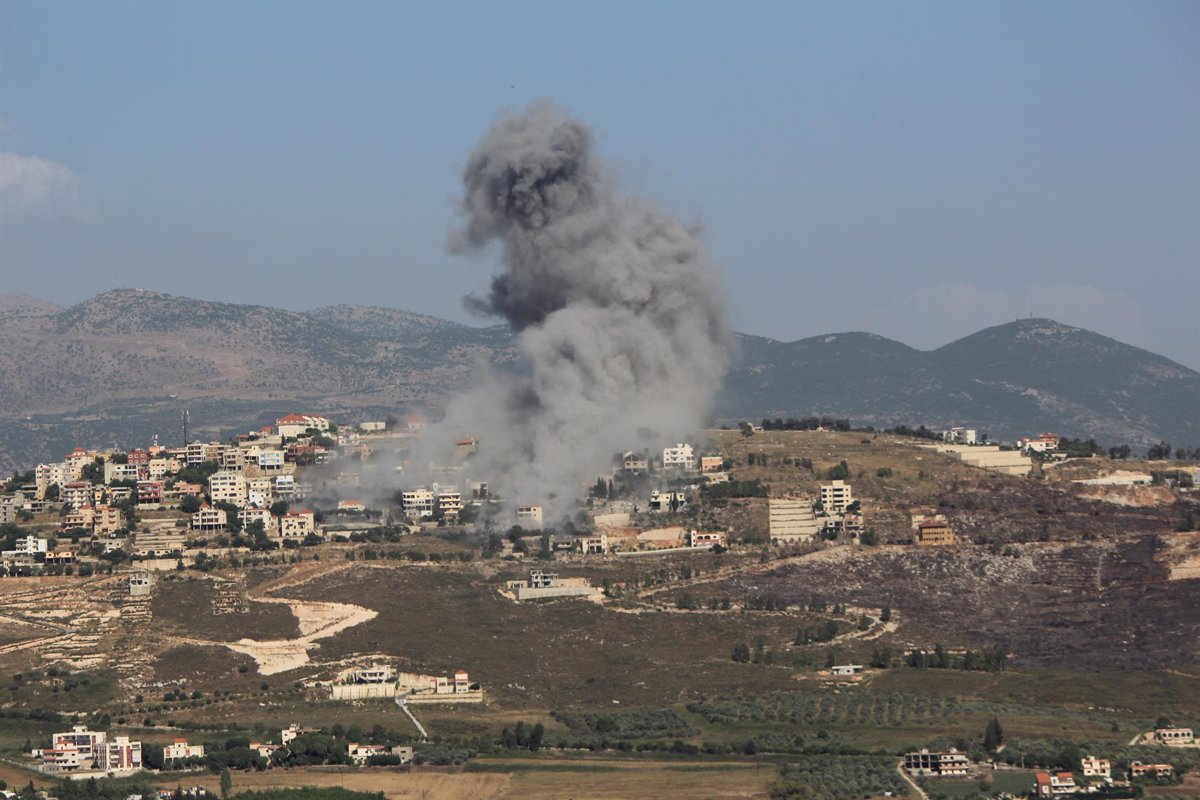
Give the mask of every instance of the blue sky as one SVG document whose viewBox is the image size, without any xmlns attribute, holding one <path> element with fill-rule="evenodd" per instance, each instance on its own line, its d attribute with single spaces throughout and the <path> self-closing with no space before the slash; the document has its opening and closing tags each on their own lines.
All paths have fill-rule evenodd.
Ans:
<svg viewBox="0 0 1200 800">
<path fill-rule="evenodd" d="M 924 348 L 1030 313 L 1088 327 L 1200 367 L 1200 4 L 1192 2 L 913 3 L 625 2 L 336 3 L 6 2 L 0 15 L 0 292 L 25 292 L 67 305 L 118 285 L 302 309 L 338 302 L 389 305 L 468 321 L 459 298 L 486 285 L 493 263 L 448 256 L 444 247 L 465 155 L 497 114 L 546 96 L 593 125 L 624 186 L 703 226 L 739 330 L 788 339 L 841 330 L 871 330 Z"/>
</svg>

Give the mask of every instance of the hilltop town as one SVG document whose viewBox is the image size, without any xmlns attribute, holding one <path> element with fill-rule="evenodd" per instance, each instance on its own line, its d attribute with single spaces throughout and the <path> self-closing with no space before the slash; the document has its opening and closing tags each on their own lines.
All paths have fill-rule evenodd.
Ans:
<svg viewBox="0 0 1200 800">
<path fill-rule="evenodd" d="M 1005 444 L 967 427 L 880 431 L 822 418 L 741 422 L 660 448 L 618 451 L 563 515 L 526 498 L 502 497 L 471 469 L 479 441 L 458 438 L 450 462 L 414 470 L 411 448 L 430 428 L 424 416 L 347 422 L 312 413 L 287 413 L 268 426 L 223 440 L 100 450 L 81 448 L 12 475 L 0 496 L 1 662 L 12 676 L 0 721 L 8 784 L 95 776 L 212 793 L 223 770 L 249 785 L 281 768 L 303 785 L 304 769 L 386 770 L 418 783 L 436 765 L 506 764 L 512 753 L 660 753 L 721 766 L 737 781 L 762 757 L 783 758 L 779 786 L 853 780 L 865 796 L 922 792 L 929 796 L 1133 797 L 1197 785 L 1195 641 L 1196 609 L 1184 599 L 1200 572 L 1196 452 L 1158 444 L 1145 455 L 1041 432 Z"/>
</svg>

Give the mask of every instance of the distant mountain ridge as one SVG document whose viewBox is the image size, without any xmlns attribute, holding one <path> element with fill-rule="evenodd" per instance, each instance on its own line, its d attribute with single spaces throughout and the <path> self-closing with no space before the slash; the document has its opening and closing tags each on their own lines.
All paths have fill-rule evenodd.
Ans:
<svg viewBox="0 0 1200 800">
<path fill-rule="evenodd" d="M 337 305 L 299 312 L 262 306 L 205 301 L 134 289 L 113 290 L 66 309 L 26 295 L 0 296 L 0 467 L 53 456 L 64 443 L 112 444 L 115 438 L 175 434 L 168 421 L 186 406 L 202 430 L 227 431 L 265 420 L 281 410 L 310 409 L 355 418 L 418 407 L 436 409 L 465 384 L 479 363 L 504 364 L 516 357 L 511 333 L 504 325 L 478 328 L 421 314 L 375 306 Z M 822 415 L 847 417 L 861 424 L 964 424 L 1004 439 L 1044 430 L 1142 446 L 1164 438 L 1176 445 L 1200 445 L 1200 374 L 1157 355 L 1092 332 L 1044 319 L 1027 319 L 989 328 L 928 352 L 868 332 L 837 333 L 786 342 L 744 334 L 715 412 L 726 420 Z"/>
</svg>

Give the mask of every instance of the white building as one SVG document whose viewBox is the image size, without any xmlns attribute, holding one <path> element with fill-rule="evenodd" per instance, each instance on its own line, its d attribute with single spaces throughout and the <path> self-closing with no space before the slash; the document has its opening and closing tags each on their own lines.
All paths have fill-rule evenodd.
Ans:
<svg viewBox="0 0 1200 800">
<path fill-rule="evenodd" d="M 163 748 L 163 761 L 167 763 L 177 760 L 182 760 L 190 758 L 203 758 L 205 754 L 205 749 L 203 744 L 193 745 L 189 745 L 187 739 L 175 739 L 171 745 Z"/>
<path fill-rule="evenodd" d="M 305 434 L 312 428 L 321 433 L 329 432 L 330 424 L 327 418 L 311 415 L 302 415 L 292 413 L 276 420 L 277 431 L 281 437 L 295 437 Z"/>
<path fill-rule="evenodd" d="M 692 445 L 685 443 L 678 443 L 671 447 L 664 448 L 662 458 L 664 470 L 676 469 L 690 471 L 695 469 L 695 454 Z"/>
<path fill-rule="evenodd" d="M 1107 759 L 1101 759 L 1091 756 L 1086 756 L 1081 761 L 1082 774 L 1087 777 L 1111 778 L 1111 762 Z"/>
<path fill-rule="evenodd" d="M 317 533 L 314 512 L 307 509 L 288 513 L 279 518 L 279 527 L 281 539 L 303 539 L 309 535 Z"/>
<path fill-rule="evenodd" d="M 853 503 L 852 487 L 841 480 L 835 480 L 828 484 L 821 484 L 821 492 L 820 499 L 825 512 L 832 514 L 844 514 L 848 506 Z"/>
<path fill-rule="evenodd" d="M 402 492 L 401 499 L 401 506 L 406 516 L 410 519 L 417 519 L 430 518 L 434 515 L 435 493 L 429 489 L 423 488 L 418 488 Z"/>
<path fill-rule="evenodd" d="M 245 506 L 247 499 L 247 488 L 245 475 L 241 471 L 223 470 L 210 475 L 208 482 L 210 499 L 214 504 L 222 502 L 229 503 L 239 507 Z"/>
<path fill-rule="evenodd" d="M 521 506 L 516 509 L 516 516 L 518 523 L 525 527 L 540 528 L 543 524 L 543 507 L 540 505 L 531 505 L 527 506 Z"/>
<path fill-rule="evenodd" d="M 943 432 L 942 437 L 943 441 L 956 444 L 964 444 L 973 445 L 977 443 L 977 434 L 976 429 L 972 429 L 959 427 L 954 427 Z"/>
<path fill-rule="evenodd" d="M 204 506 L 191 516 L 190 527 L 192 531 L 201 532 L 214 532 L 223 530 L 227 527 L 228 521 L 226 512 L 222 509 L 213 508 L 208 506 Z"/>
</svg>

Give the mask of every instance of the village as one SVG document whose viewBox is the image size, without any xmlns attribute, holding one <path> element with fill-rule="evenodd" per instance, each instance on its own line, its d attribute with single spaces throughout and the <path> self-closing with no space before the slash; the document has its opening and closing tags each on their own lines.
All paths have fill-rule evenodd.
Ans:
<svg viewBox="0 0 1200 800">
<path fill-rule="evenodd" d="M 788 649 L 741 641 L 733 647 L 732 662 L 769 664 L 781 657 L 808 664 L 793 679 L 842 692 L 867 688 L 897 666 L 936 667 L 939 658 L 964 671 L 1003 669 L 1007 653 L 956 648 L 934 652 L 911 644 L 899 655 L 879 646 L 903 620 L 892 608 L 799 602 L 717 588 L 748 566 L 880 552 L 955 553 L 983 550 L 979 524 L 930 494 L 889 499 L 885 490 L 894 472 L 938 469 L 1121 499 L 1147 492 L 1194 493 L 1196 469 L 1188 463 L 1111 461 L 1100 473 L 1074 443 L 1048 433 L 1000 446 L 963 427 L 906 438 L 889 434 L 888 464 L 863 470 L 859 461 L 831 455 L 824 464 L 780 452 L 781 421 L 708 432 L 694 442 L 674 442 L 657 451 L 623 451 L 581 492 L 572 514 L 553 517 L 549 505 L 502 497 L 469 469 L 479 443 L 470 437 L 455 441 L 453 462 L 430 467 L 436 482 L 412 485 L 405 453 L 428 427 L 424 417 L 341 425 L 316 414 L 287 414 L 270 426 L 225 441 L 116 450 L 75 449 L 60 462 L 41 464 L 9 481 L 0 499 L 4 536 L 0 567 L 7 585 L 31 587 L 29 610 L 4 609 L 14 620 L 43 627 L 47 635 L 0 645 L 0 652 L 36 655 L 42 664 L 84 670 L 116 665 L 125 692 L 186 696 L 106 645 L 151 624 L 156 597 L 196 582 L 211 589 L 211 613 L 236 615 L 263 604 L 283 603 L 301 620 L 298 634 L 257 635 L 227 642 L 189 631 L 185 615 L 173 624 L 173 639 L 251 657 L 258 675 L 288 674 L 309 708 L 391 708 L 400 713 L 408 728 L 399 738 L 351 736 L 330 726 L 294 723 L 275 740 L 251 737 L 235 751 L 190 735 L 163 745 L 85 725 L 54 733 L 23 756 L 43 774 L 79 778 L 135 775 L 146 769 L 272 769 L 299 762 L 394 768 L 418 763 L 446 709 L 489 706 L 468 649 L 458 655 L 466 665 L 444 674 L 391 652 L 358 651 L 340 659 L 319 658 L 322 643 L 377 616 L 351 594 L 313 601 L 274 596 L 272 586 L 248 589 L 238 571 L 267 565 L 302 570 L 280 588 L 398 555 L 427 567 L 483 569 L 492 592 L 514 606 L 553 607 L 580 600 L 619 615 L 670 615 L 827 614 L 823 624 L 801 629 Z M 1004 751 L 950 748 L 904 751 L 898 769 L 927 792 L 963 779 L 1009 789 L 1014 797 L 1129 796 L 1146 785 L 1173 785 L 1186 777 L 1186 766 L 1156 757 L 1162 747 L 1184 753 L 1194 746 L 1190 728 L 1165 726 L 1138 737 L 1147 754 L 1133 758 L 1087 754 L 1057 770 L 1004 762 Z M 69 626 L 56 621 L 54 604 L 64 602 L 72 581 L 106 580 L 106 599 Z M 863 452 L 876 447 L 879 431 L 829 433 L 821 425 L 790 436 L 842 437 Z M 810 647 L 825 647 L 825 665 L 797 660 Z M 58 594 L 37 595 L 45 579 L 55 580 Z"/>
</svg>

